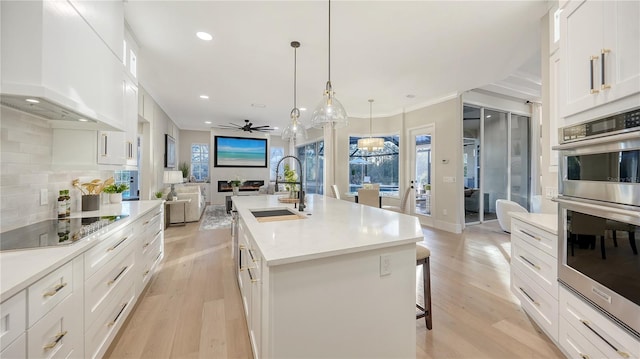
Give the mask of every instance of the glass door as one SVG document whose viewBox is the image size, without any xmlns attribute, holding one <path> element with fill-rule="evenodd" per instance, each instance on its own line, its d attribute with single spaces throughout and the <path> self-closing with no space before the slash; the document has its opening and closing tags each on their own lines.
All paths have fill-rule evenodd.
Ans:
<svg viewBox="0 0 640 359">
<path fill-rule="evenodd" d="M 432 210 L 434 202 L 434 180 L 432 158 L 434 158 L 434 148 L 433 144 L 434 138 L 434 130 L 433 125 L 410 130 L 410 165 L 411 171 L 410 178 L 412 179 L 414 189 L 412 197 L 407 205 L 411 214 L 418 216 L 422 224 L 432 225 Z"/>
</svg>

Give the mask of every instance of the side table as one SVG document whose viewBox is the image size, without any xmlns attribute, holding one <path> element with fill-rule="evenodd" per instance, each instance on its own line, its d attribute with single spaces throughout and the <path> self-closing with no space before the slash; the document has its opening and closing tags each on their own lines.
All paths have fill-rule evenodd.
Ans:
<svg viewBox="0 0 640 359">
<path fill-rule="evenodd" d="M 170 226 L 185 226 L 186 224 L 186 204 L 191 202 L 191 199 L 179 199 L 177 200 L 169 201 L 165 201 L 165 228 L 166 228 Z M 170 217 L 171 219 L 170 213 L 171 205 L 182 204 L 183 206 L 183 221 L 182 223 L 172 224 L 170 222 Z"/>
</svg>

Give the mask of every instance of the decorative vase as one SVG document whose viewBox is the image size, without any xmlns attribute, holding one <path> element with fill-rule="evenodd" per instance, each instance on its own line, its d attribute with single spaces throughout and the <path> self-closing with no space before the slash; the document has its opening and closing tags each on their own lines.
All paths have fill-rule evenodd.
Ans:
<svg viewBox="0 0 640 359">
<path fill-rule="evenodd" d="M 232 186 L 233 195 L 236 196 L 240 195 L 239 194 L 239 186 Z"/>
<path fill-rule="evenodd" d="M 110 203 L 121 203 L 122 201 L 122 193 L 110 193 L 109 195 L 109 199 Z"/>
<path fill-rule="evenodd" d="M 82 198 L 82 211 L 90 211 L 99 210 L 100 208 L 100 195 L 98 194 L 92 194 L 88 195 L 84 195 L 80 198 Z"/>
</svg>

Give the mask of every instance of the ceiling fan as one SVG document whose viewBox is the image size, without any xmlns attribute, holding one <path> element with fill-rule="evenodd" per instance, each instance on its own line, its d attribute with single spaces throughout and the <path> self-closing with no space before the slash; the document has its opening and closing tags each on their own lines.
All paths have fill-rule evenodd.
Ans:
<svg viewBox="0 0 640 359">
<path fill-rule="evenodd" d="M 246 132 L 250 132 L 250 133 L 254 131 L 261 132 L 266 132 L 275 130 L 268 125 L 256 126 L 254 126 L 248 119 L 244 119 L 245 123 L 244 125 L 240 125 L 232 123 L 228 125 L 221 125 L 217 127 L 227 129 L 233 129 L 242 130 Z"/>
</svg>

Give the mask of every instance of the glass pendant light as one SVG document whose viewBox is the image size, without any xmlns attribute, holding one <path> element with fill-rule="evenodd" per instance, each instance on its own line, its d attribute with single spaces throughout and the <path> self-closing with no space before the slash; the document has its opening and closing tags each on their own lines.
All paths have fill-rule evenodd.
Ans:
<svg viewBox="0 0 640 359">
<path fill-rule="evenodd" d="M 384 138 L 373 138 L 371 134 L 372 130 L 372 107 L 373 99 L 369 99 L 370 107 L 370 125 L 369 123 L 370 130 L 370 134 L 368 138 L 362 138 L 357 141 L 357 146 L 359 150 L 365 150 L 369 152 L 380 150 L 384 149 Z"/>
<path fill-rule="evenodd" d="M 297 48 L 300 47 L 300 43 L 297 41 L 293 41 L 290 46 L 294 48 L 294 107 L 291 111 L 290 115 L 291 121 L 282 132 L 281 137 L 284 140 L 293 140 L 295 144 L 297 139 L 306 139 L 307 135 L 306 130 L 303 125 L 299 121 L 300 111 L 297 107 L 296 97 L 297 83 Z"/>
<path fill-rule="evenodd" d="M 340 102 L 335 98 L 335 94 L 332 88 L 330 77 L 331 62 L 330 58 L 331 48 L 331 1 L 329 0 L 329 11 L 328 42 L 329 46 L 328 57 L 328 77 L 322 101 L 319 104 L 315 109 L 312 115 L 311 123 L 312 127 L 321 128 L 326 125 L 330 125 L 334 128 L 344 127 L 348 125 L 348 119 L 346 111 Z"/>
</svg>

